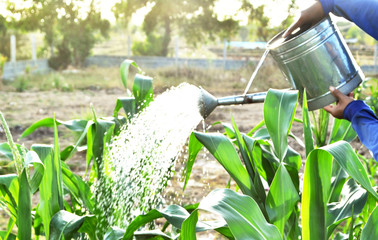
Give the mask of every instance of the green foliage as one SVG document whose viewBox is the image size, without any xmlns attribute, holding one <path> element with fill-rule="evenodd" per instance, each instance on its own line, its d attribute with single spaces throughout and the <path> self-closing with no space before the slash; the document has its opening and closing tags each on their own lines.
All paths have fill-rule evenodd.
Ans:
<svg viewBox="0 0 378 240">
<path fill-rule="evenodd" d="M 239 132 L 236 125 L 222 124 L 225 130 L 225 134 L 215 133 L 192 133 L 189 142 L 189 158 L 186 168 L 186 183 L 198 152 L 204 145 L 230 175 L 242 192 L 238 194 L 228 189 L 218 189 L 211 192 L 186 218 L 181 226 L 181 238 L 186 239 L 195 239 L 195 233 L 202 222 L 198 220 L 199 209 L 219 214 L 227 223 L 226 227 L 215 229 L 229 239 L 264 239 L 338 239 L 349 235 L 358 239 L 362 236 L 367 239 L 370 233 L 375 237 L 376 207 L 378 200 L 375 183 L 369 176 L 353 149 L 346 141 L 352 141 L 356 134 L 350 131 L 350 123 L 336 120 L 329 138 L 322 138 L 323 147 L 314 146 L 307 105 L 303 104 L 303 125 L 305 134 L 306 162 L 304 173 L 303 190 L 299 186 L 301 156 L 286 144 L 284 148 L 279 147 L 282 141 L 287 141 L 293 120 L 298 97 L 297 92 L 270 90 L 264 104 L 264 121 L 246 135 Z M 172 217 L 163 216 L 172 224 L 173 219 L 182 219 L 182 215 L 176 214 Z M 268 187 L 268 192 L 260 188 L 263 180 Z M 321 129 L 328 126 L 328 121 L 320 121 Z M 369 165 L 369 171 L 375 172 L 375 168 Z M 283 135 L 282 139 L 277 135 Z M 179 230 L 180 226 L 174 226 Z"/>
<path fill-rule="evenodd" d="M 124 0 L 114 5 L 114 12 L 117 19 L 127 25 L 133 13 L 147 5 L 152 6 L 150 11 L 145 16 L 143 25 L 143 29 L 146 34 L 147 38 L 144 42 L 138 42 L 133 45 L 133 53 L 137 55 L 150 55 L 167 56 L 168 52 L 168 47 L 171 40 L 172 29 L 179 27 L 180 31 L 180 36 L 184 36 L 188 43 L 194 44 L 208 40 L 213 40 L 217 37 L 223 40 L 224 38 L 228 39 L 237 33 L 238 27 L 238 21 L 229 17 L 223 20 L 219 20 L 213 10 L 215 1 L 214 0 L 206 1 L 197 1 L 193 0 L 187 1 L 174 1 L 156 0 L 152 1 L 142 0 Z"/>
<path fill-rule="evenodd" d="M 18 239 L 31 239 L 32 234 L 39 237 L 43 235 L 48 239 L 69 239 L 73 237 L 89 237 L 89 239 L 102 239 L 108 227 L 106 215 L 102 215 L 98 212 L 104 210 L 98 208 L 96 202 L 107 190 L 105 184 L 92 193 L 91 188 L 97 182 L 107 182 L 106 167 L 104 157 L 108 151 L 107 147 L 112 137 L 118 134 L 120 127 L 153 100 L 152 89 L 152 79 L 139 74 L 134 80 L 134 89 L 135 97 L 119 98 L 112 117 L 98 117 L 94 111 L 92 120 L 86 120 L 82 119 L 66 121 L 61 121 L 54 118 L 43 119 L 31 125 L 20 137 L 25 137 L 31 134 L 40 127 L 54 127 L 54 145 L 43 145 L 33 144 L 30 151 L 14 142 L 6 123 L 0 112 L 0 118 L 9 142 L 0 144 L 0 153 L 15 163 L 17 174 L 0 175 L 0 205 L 5 208 L 10 218 L 6 232 L 1 232 L 0 236 L 9 236 L 9 240 L 15 236 L 11 234 L 14 225 L 18 227 L 17 235 Z M 87 158 L 87 169 L 90 173 L 89 181 L 73 173 L 66 163 L 73 155 L 81 145 L 86 139 Z M 81 133 L 77 142 L 60 151 L 57 126 L 62 125 L 74 132 Z M 133 66 L 141 71 L 133 61 L 126 60 L 127 64 L 122 66 L 122 81 L 127 87 L 129 66 Z M 39 202 L 38 206 L 32 206 L 32 197 L 39 191 Z M 126 117 L 118 115 L 121 108 L 125 109 Z M 141 236 L 148 236 L 152 233 L 137 233 Z M 166 236 L 162 233 L 153 233 L 157 236 Z M 28 171 L 32 164 L 35 171 Z M 100 224 L 105 224 L 105 229 L 101 229 Z M 112 211 L 109 207 L 107 210 Z"/>
<path fill-rule="evenodd" d="M 17 29 L 29 31 L 39 30 L 45 34 L 45 41 L 48 47 L 56 47 L 57 51 L 53 50 L 54 53 L 49 60 L 50 66 L 54 69 L 64 69 L 70 64 L 77 66 L 82 66 L 86 57 L 90 55 L 90 51 L 101 38 L 98 36 L 107 37 L 108 31 L 110 24 L 108 21 L 101 18 L 101 14 L 92 1 L 85 15 L 81 15 L 76 3 L 59 0 L 46 0 L 40 5 L 41 1 L 33 0 L 32 6 L 16 6 L 15 2 L 8 2 L 8 8 L 15 16 L 18 15 L 22 17 L 12 19 L 12 26 Z"/>
</svg>

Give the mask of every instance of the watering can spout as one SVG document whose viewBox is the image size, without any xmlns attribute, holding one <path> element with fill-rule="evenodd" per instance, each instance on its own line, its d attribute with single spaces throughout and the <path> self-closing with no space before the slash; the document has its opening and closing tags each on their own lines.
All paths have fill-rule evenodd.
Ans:
<svg viewBox="0 0 378 240">
<path fill-rule="evenodd" d="M 219 98 L 217 98 L 212 95 L 208 92 L 202 88 L 200 90 L 201 92 L 199 102 L 199 109 L 200 113 L 203 118 L 207 118 L 214 110 L 217 106 L 222 105 L 236 105 L 254 103 L 259 103 L 264 102 L 264 101 L 266 97 L 266 92 L 255 93 L 243 95 L 231 96 Z"/>
</svg>

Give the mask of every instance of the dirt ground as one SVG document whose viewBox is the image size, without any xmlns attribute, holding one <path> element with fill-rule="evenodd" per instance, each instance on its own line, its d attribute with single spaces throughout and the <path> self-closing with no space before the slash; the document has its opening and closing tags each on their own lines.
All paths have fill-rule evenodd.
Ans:
<svg viewBox="0 0 378 240">
<path fill-rule="evenodd" d="M 53 91 L 40 91 L 18 92 L 0 91 L 0 110 L 3 114 L 11 127 L 11 131 L 15 140 L 29 148 L 34 143 L 53 144 L 53 130 L 50 128 L 42 128 L 24 139 L 18 139 L 21 133 L 34 122 L 49 117 L 53 117 L 56 113 L 56 118 L 62 120 L 69 120 L 79 118 L 89 118 L 91 115 L 90 105 L 92 104 L 98 116 L 111 116 L 114 108 L 117 97 L 124 95 L 124 91 L 117 88 L 104 90 L 92 89 L 69 92 Z M 183 182 L 178 181 L 181 170 L 183 166 L 183 162 L 187 155 L 183 152 L 181 158 L 177 164 L 178 177 L 174 178 L 166 191 L 165 195 L 168 203 L 194 203 L 199 201 L 213 189 L 225 187 L 230 177 L 209 153 L 203 151 L 199 155 L 193 169 L 191 178 L 186 191 L 182 193 Z M 259 123 L 263 118 L 263 103 L 252 104 L 240 106 L 220 107 L 216 108 L 212 114 L 205 120 L 206 125 L 208 126 L 217 121 L 231 123 L 232 116 L 241 132 L 247 132 Z M 85 153 L 77 153 L 68 163 L 75 172 L 81 175 L 85 172 Z M 61 149 L 75 141 L 63 126 L 59 127 Z M 292 132 L 301 139 L 303 134 L 301 125 L 295 122 L 292 128 Z M 303 155 L 305 150 L 297 143 L 291 140 L 289 144 L 295 149 Z M 227 93 L 227 91 L 218 92 L 210 89 L 208 91 L 217 97 L 234 94 L 234 92 Z M 204 234 L 200 239 L 218 239 L 217 235 L 212 232 Z M 7 141 L 4 133 L 0 127 L 0 143 Z M 352 143 L 362 151 L 367 153 L 358 141 Z M 210 129 L 210 131 L 222 131 L 221 126 L 219 125 Z M 297 117 L 300 118 L 301 107 L 298 105 Z M 197 130 L 202 131 L 202 123 L 199 123 Z"/>
</svg>

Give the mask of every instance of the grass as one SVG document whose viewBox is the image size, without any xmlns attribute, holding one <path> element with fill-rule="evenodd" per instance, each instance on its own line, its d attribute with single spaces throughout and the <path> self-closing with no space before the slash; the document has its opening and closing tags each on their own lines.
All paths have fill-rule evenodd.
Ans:
<svg viewBox="0 0 378 240">
<path fill-rule="evenodd" d="M 52 72 L 45 75 L 35 74 L 37 75 L 26 74 L 19 77 L 13 82 L 5 82 L 0 86 L 0 90 L 21 92 L 30 91 L 47 91 L 56 90 L 66 92 L 78 90 L 89 90 L 112 89 L 116 88 L 123 89 L 120 79 L 119 67 L 107 68 L 91 67 L 80 69 L 71 69 L 60 72 Z M 236 94 L 242 94 L 256 65 L 251 63 L 248 66 L 240 70 L 225 70 L 217 68 L 204 69 L 185 67 L 171 67 L 155 69 L 144 69 L 146 74 L 154 78 L 154 86 L 155 92 L 160 93 L 172 86 L 176 86 L 183 82 L 185 82 L 221 93 L 226 93 L 230 94 L 231 91 Z M 267 60 L 258 73 L 250 92 L 263 91 L 273 88 L 278 88 L 289 87 L 288 83 L 284 80 L 284 77 L 272 60 Z M 130 81 L 127 85 L 131 86 Z"/>
</svg>

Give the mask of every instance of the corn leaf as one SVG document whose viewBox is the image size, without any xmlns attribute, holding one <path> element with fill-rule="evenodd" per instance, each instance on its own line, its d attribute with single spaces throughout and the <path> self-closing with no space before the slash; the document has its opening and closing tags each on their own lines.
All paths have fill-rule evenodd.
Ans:
<svg viewBox="0 0 378 240">
<path fill-rule="evenodd" d="M 62 179 L 58 176 L 62 174 L 59 166 L 55 160 L 54 157 L 53 147 L 48 145 L 33 145 L 31 149 L 36 152 L 43 163 L 45 167 L 45 173 L 39 186 L 40 194 L 40 203 L 37 210 L 42 219 L 44 227 L 46 238 L 49 238 L 49 227 L 50 221 L 53 215 L 63 208 L 63 198 L 62 191 L 58 183 Z"/>
<path fill-rule="evenodd" d="M 289 174 L 284 165 L 281 164 L 277 171 L 275 176 L 271 184 L 266 201 L 266 208 L 269 216 L 270 222 L 271 220 L 281 233 L 282 237 L 284 234 L 285 224 L 293 211 L 295 206 L 300 199 L 296 188 L 293 183 Z"/>
<path fill-rule="evenodd" d="M 258 198 L 257 194 L 252 187 L 251 181 L 247 171 L 242 164 L 238 155 L 234 147 L 230 141 L 224 136 L 220 134 L 216 133 L 210 133 L 206 134 L 197 132 L 194 133 L 196 137 L 209 151 L 218 161 L 230 175 L 238 185 L 244 194 Z"/>
<path fill-rule="evenodd" d="M 280 165 L 279 161 L 272 152 L 271 147 L 269 143 L 263 140 L 258 140 L 253 142 L 247 138 L 246 137 L 244 138 L 248 146 L 249 145 L 254 144 L 253 146 L 249 146 L 249 150 L 253 148 L 252 154 L 255 164 L 260 176 L 264 178 L 268 183 L 270 185 L 274 177 L 275 173 L 278 168 L 279 164 Z"/>
<path fill-rule="evenodd" d="M 21 174 L 21 176 L 19 176 L 19 194 L 17 214 L 17 224 L 18 230 L 17 235 L 18 239 L 31 239 L 32 221 L 31 211 L 32 209 L 31 194 L 28 180 L 26 172 L 27 170 L 28 169 L 24 168 Z"/>
<path fill-rule="evenodd" d="M 304 136 L 305 146 L 306 158 L 308 155 L 314 148 L 313 134 L 312 132 L 310 119 L 307 101 L 306 89 L 305 91 L 304 89 L 303 94 L 302 114 L 303 118 L 303 126 Z"/>
<path fill-rule="evenodd" d="M 361 236 L 361 240 L 367 240 L 374 239 L 378 239 L 378 206 L 377 206 L 370 216 L 364 228 L 363 228 Z"/>
<path fill-rule="evenodd" d="M 100 172 L 98 168 L 102 162 L 103 157 L 104 145 L 104 135 L 109 131 L 107 130 L 113 131 L 114 129 L 115 123 L 112 121 L 105 120 L 101 119 L 96 119 L 95 124 L 90 127 L 91 131 L 88 130 L 87 137 L 87 147 L 88 145 L 87 154 L 87 167 L 89 166 L 91 159 L 94 159 L 94 166 L 95 172 L 97 176 L 95 177 L 100 177 Z"/>
<path fill-rule="evenodd" d="M 150 239 L 167 240 L 173 240 L 178 238 L 172 238 L 169 236 L 163 233 L 162 231 L 158 230 L 151 230 L 149 231 L 138 231 L 134 233 L 135 239 L 141 240 L 146 239 Z"/>
<path fill-rule="evenodd" d="M 310 152 L 306 162 L 305 169 L 303 186 L 302 203 L 302 238 L 305 240 L 322 239 L 326 239 L 327 232 L 326 219 L 326 207 L 330 185 L 332 165 L 332 156 L 327 152 L 321 149 Z"/>
<path fill-rule="evenodd" d="M 121 229 L 117 227 L 110 227 L 107 231 L 105 235 L 104 236 L 104 240 L 118 240 L 122 239 L 125 233 L 125 230 Z"/>
<path fill-rule="evenodd" d="M 344 186 L 344 185 L 347 180 L 349 176 L 345 171 L 337 162 L 333 162 L 332 176 L 333 176 L 331 184 L 331 187 L 330 194 L 328 202 L 330 203 L 334 202 L 338 202 L 340 198 L 340 195 Z"/>
<path fill-rule="evenodd" d="M 298 96 L 298 91 L 288 91 L 276 90 L 270 89 L 267 94 L 266 99 L 264 103 L 264 118 L 265 124 L 273 143 L 275 153 L 280 160 L 282 161 L 287 151 L 288 145 L 287 138 L 294 118 L 294 114 L 297 106 Z"/>
<path fill-rule="evenodd" d="M 30 183 L 31 193 L 34 194 L 38 189 L 43 177 L 44 173 L 44 166 L 36 152 L 32 151 L 28 151 L 30 152 L 27 152 L 25 157 L 24 162 L 25 167 L 28 167 L 28 165 L 33 164 L 35 169 L 32 177 L 30 181 Z"/>
<path fill-rule="evenodd" d="M 87 120 L 76 120 L 64 121 L 56 120 L 54 121 L 54 118 L 46 118 L 36 122 L 33 124 L 23 132 L 20 138 L 24 138 L 32 133 L 37 129 L 41 127 L 54 127 L 54 122 L 55 122 L 56 125 L 63 125 L 69 129 L 73 131 L 75 131 L 80 132 L 84 130 L 86 125 L 87 125 Z"/>
<path fill-rule="evenodd" d="M 5 175 L 0 175 L 0 201 L 7 207 L 12 218 L 16 220 L 17 218 L 17 209 L 19 193 L 19 182 L 18 178 L 16 174 L 9 174 Z"/>
<path fill-rule="evenodd" d="M 92 216 L 78 216 L 76 215 L 63 210 L 61 210 L 55 214 L 51 220 L 50 225 L 50 239 L 71 239 L 75 234 L 79 232 L 79 230 L 83 225 L 85 221 L 90 221 L 94 218 L 96 217 Z M 95 229 L 90 229 L 90 231 L 95 231 Z"/>
<path fill-rule="evenodd" d="M 343 140 L 349 142 L 350 142 L 357 137 L 357 134 L 353 129 L 350 122 L 346 120 L 342 119 L 339 119 L 335 118 L 331 134 L 329 141 L 330 144 L 338 141 Z"/>
<path fill-rule="evenodd" d="M 92 193 L 87 183 L 83 181 L 80 177 L 73 173 L 65 163 L 64 162 L 62 168 L 63 180 L 64 186 L 67 188 L 72 195 L 80 204 L 80 205 L 85 207 L 91 212 L 95 211 L 94 210 L 94 203 L 92 197 Z"/>
<path fill-rule="evenodd" d="M 378 200 L 377 194 L 372 187 L 366 172 L 351 146 L 346 141 L 341 141 L 312 151 L 309 155 L 306 162 L 304 177 L 302 201 L 302 232 L 304 240 L 310 239 L 326 239 L 327 235 L 327 211 L 326 207 L 329 199 L 332 173 L 332 160 L 335 159 L 338 163 L 353 179 L 359 183 L 377 200 Z"/>
<path fill-rule="evenodd" d="M 129 71 L 130 66 L 134 66 L 140 73 L 141 71 L 141 70 L 137 64 L 132 60 L 128 59 L 125 59 L 121 64 L 120 69 L 121 79 L 124 86 L 127 90 L 127 83 Z"/>
<path fill-rule="evenodd" d="M 340 202 L 328 204 L 327 209 L 327 220 L 328 232 L 327 237 L 329 238 L 336 227 L 343 221 L 353 215 L 359 215 L 362 211 L 366 203 L 368 195 L 367 191 L 359 186 L 353 179 L 350 179 L 344 187 L 342 194 L 342 198 Z"/>
<path fill-rule="evenodd" d="M 15 237 L 17 236 L 11 233 L 9 235 L 7 231 L 0 231 L 0 239 L 15 240 L 16 240 L 17 237 Z"/>
<path fill-rule="evenodd" d="M 134 79 L 133 90 L 133 94 L 135 98 L 136 102 L 136 108 L 137 112 L 138 112 L 144 108 L 149 105 L 149 104 L 153 99 L 153 89 L 152 78 L 138 74 L 137 74 Z"/>
<path fill-rule="evenodd" d="M 198 221 L 198 210 L 194 210 L 187 219 L 183 222 L 181 230 L 181 239 L 184 240 L 196 240 L 196 225 Z"/>
<path fill-rule="evenodd" d="M 247 168 L 249 174 L 254 187 L 259 198 L 257 202 L 265 217 L 268 217 L 264 204 L 266 200 L 266 195 L 264 187 L 261 180 L 261 177 L 257 168 L 257 164 L 255 162 L 253 158 L 253 152 L 254 152 L 257 141 L 250 137 L 244 134 L 242 136 L 236 126 L 234 126 L 236 134 L 238 140 L 236 141 L 240 142 L 240 145 L 244 146 L 242 151 L 246 151 L 246 154 L 248 158 L 246 163 L 244 164 Z"/>
<path fill-rule="evenodd" d="M 64 161 L 65 161 L 71 158 L 74 153 L 75 153 L 82 142 L 87 135 L 89 130 L 91 129 L 91 126 L 95 123 L 91 120 L 89 121 L 87 121 L 86 125 L 80 136 L 78 140 L 74 146 L 69 146 L 60 153 L 61 160 Z"/>
<path fill-rule="evenodd" d="M 5 156 L 6 157 L 10 160 L 12 161 L 14 160 L 13 157 L 12 151 L 9 145 L 9 143 L 4 143 L 0 144 L 0 154 Z M 21 145 L 17 144 L 15 144 L 21 156 L 24 151 L 27 152 L 27 149 Z"/>
<path fill-rule="evenodd" d="M 162 218 L 162 214 L 158 211 L 154 209 L 144 215 L 140 215 L 138 216 L 129 224 L 123 237 L 123 240 L 132 240 L 133 238 L 134 232 L 142 226 L 158 218 Z"/>
<path fill-rule="evenodd" d="M 222 216 L 225 220 L 232 233 L 235 237 L 235 239 L 259 239 L 264 240 L 269 239 L 271 240 L 282 239 L 280 232 L 275 226 L 267 222 L 256 202 L 248 196 L 239 194 L 229 189 L 216 189 L 201 201 L 199 208 Z"/>
<path fill-rule="evenodd" d="M 134 115 L 136 113 L 136 109 L 135 98 L 133 97 L 119 97 L 117 99 L 115 108 L 113 112 L 113 116 L 116 117 L 118 116 L 118 112 L 119 112 L 121 108 L 123 108 L 125 112 L 128 119 L 131 119 Z"/>
<path fill-rule="evenodd" d="M 372 194 L 374 198 L 378 201 L 378 195 L 371 185 L 369 178 L 365 169 L 362 164 L 359 160 L 351 145 L 344 141 L 340 141 L 324 147 L 324 149 L 330 153 L 340 165 L 351 177 L 365 188 L 368 192 Z"/>
<path fill-rule="evenodd" d="M 185 189 L 189 180 L 193 166 L 194 163 L 197 156 L 199 152 L 203 147 L 203 144 L 196 138 L 194 133 L 191 133 L 190 138 L 189 136 L 188 151 L 188 159 L 185 166 L 185 179 L 183 189 L 184 192 L 185 190 Z"/>
</svg>

